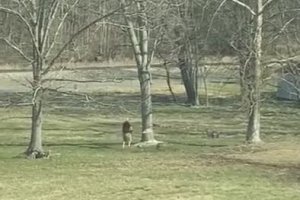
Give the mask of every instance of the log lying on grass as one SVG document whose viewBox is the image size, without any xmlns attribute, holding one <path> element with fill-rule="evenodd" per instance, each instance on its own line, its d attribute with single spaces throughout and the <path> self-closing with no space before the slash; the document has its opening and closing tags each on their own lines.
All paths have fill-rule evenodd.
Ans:
<svg viewBox="0 0 300 200">
<path fill-rule="evenodd" d="M 133 145 L 134 146 L 140 148 L 156 147 L 156 149 L 159 149 L 164 142 L 155 140 L 149 140 L 151 141 L 140 142 Z"/>
</svg>

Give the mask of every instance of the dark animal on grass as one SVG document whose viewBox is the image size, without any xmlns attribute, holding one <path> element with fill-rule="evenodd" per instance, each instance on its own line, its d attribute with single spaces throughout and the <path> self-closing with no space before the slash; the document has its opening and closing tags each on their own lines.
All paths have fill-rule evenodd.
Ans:
<svg viewBox="0 0 300 200">
<path fill-rule="evenodd" d="M 132 139 L 132 135 L 133 129 L 128 119 L 123 123 L 122 128 L 123 144 L 123 148 L 125 148 L 126 142 L 129 148 L 131 145 Z"/>
</svg>

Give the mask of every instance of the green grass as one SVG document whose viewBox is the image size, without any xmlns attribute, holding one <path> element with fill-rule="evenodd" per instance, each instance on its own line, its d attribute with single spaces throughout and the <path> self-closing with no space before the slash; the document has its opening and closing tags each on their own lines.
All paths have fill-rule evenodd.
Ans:
<svg viewBox="0 0 300 200">
<path fill-rule="evenodd" d="M 121 145 L 120 128 L 122 121 L 129 115 L 134 125 L 134 142 L 140 140 L 139 99 L 137 95 L 132 97 L 121 94 L 115 94 L 104 97 L 99 96 L 99 103 L 95 102 L 87 105 L 78 102 L 68 106 L 60 102 L 49 101 L 45 112 L 44 133 L 44 148 L 51 151 L 51 159 L 35 160 L 27 160 L 18 155 L 25 150 L 29 140 L 30 126 L 30 108 L 0 108 L 1 119 L 0 124 L 0 200 L 7 200 L 54 200 L 121 199 L 136 199 L 147 200 L 156 199 L 221 200 L 260 199 L 265 200 L 300 199 L 300 164 L 299 109 L 293 105 L 284 105 L 280 103 L 265 103 L 262 113 L 262 137 L 266 143 L 261 146 L 244 146 L 245 114 L 237 106 L 221 105 L 215 105 L 211 107 L 190 108 L 179 105 L 154 102 L 155 128 L 156 138 L 167 143 L 160 149 L 140 149 L 134 148 L 122 150 Z M 222 131 L 221 139 L 210 139 L 206 137 L 205 129 Z M 117 106 L 119 102 L 129 102 Z"/>
<path fill-rule="evenodd" d="M 209 107 L 192 108 L 172 103 L 165 80 L 156 78 L 153 85 L 154 128 L 156 139 L 166 142 L 159 150 L 155 149 L 122 148 L 120 131 L 123 120 L 129 117 L 134 127 L 133 141 L 137 143 L 140 139 L 141 125 L 139 112 L 140 106 L 139 89 L 135 71 L 127 71 L 125 79 L 120 85 L 108 83 L 103 85 L 89 84 L 78 85 L 79 93 L 88 90 L 93 98 L 87 103 L 85 96 L 48 95 L 45 107 L 43 130 L 44 149 L 52 151 L 49 159 L 35 160 L 26 160 L 21 153 L 25 151 L 29 141 L 31 108 L 27 107 L 18 107 L 0 108 L 0 200 L 46 200 L 129 199 L 152 200 L 157 199 L 170 200 L 175 199 L 194 200 L 238 200 L 242 199 L 281 200 L 300 200 L 300 122 L 299 105 L 280 102 L 272 99 L 272 88 L 266 88 L 262 110 L 262 138 L 266 144 L 256 146 L 244 144 L 246 124 L 246 113 L 240 108 L 238 96 L 239 87 L 235 84 L 208 83 Z M 81 72 L 80 78 L 93 76 L 97 79 L 119 76 L 121 69 L 111 69 L 107 71 Z M 20 102 L 25 101 L 30 102 L 31 95 L 19 93 L 0 94 L 3 103 L 8 99 Z M 178 100 L 183 103 L 183 86 L 179 80 L 173 80 L 172 84 Z M 220 139 L 209 139 L 206 135 L 207 130 L 221 131 Z M 10 81 L 0 81 L 13 88 L 17 86 Z M 78 74 L 68 72 L 66 76 L 76 76 L 70 78 L 77 78 Z M 204 98 L 204 93 L 201 88 L 200 96 Z M 65 85 L 66 89 L 74 87 Z"/>
</svg>

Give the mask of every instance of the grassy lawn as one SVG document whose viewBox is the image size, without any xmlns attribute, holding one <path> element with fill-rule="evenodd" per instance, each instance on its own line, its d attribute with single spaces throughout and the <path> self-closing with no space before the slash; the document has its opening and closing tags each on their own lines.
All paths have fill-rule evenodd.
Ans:
<svg viewBox="0 0 300 200">
<path fill-rule="evenodd" d="M 128 68 L 122 70 L 113 68 L 94 71 L 68 72 L 58 74 L 63 78 L 87 78 L 121 80 L 121 82 L 106 82 L 99 84 L 83 84 L 65 83 L 64 89 L 75 89 L 79 92 L 90 92 L 92 97 L 88 102 L 85 96 L 72 96 L 65 94 L 48 95 L 45 107 L 43 128 L 44 148 L 51 151 L 50 159 L 34 160 L 25 160 L 21 153 L 25 151 L 29 141 L 30 129 L 30 107 L 0 107 L 0 200 L 57 200 L 132 199 L 149 200 L 153 199 L 216 200 L 278 200 L 300 200 L 300 105 L 280 102 L 266 94 L 262 110 L 262 138 L 265 144 L 257 146 L 244 144 L 246 124 L 245 111 L 240 107 L 238 98 L 234 95 L 240 91 L 236 84 L 227 84 L 212 82 L 208 84 L 209 107 L 192 108 L 179 104 L 170 103 L 172 99 L 170 95 L 164 79 L 153 76 L 153 100 L 155 132 L 156 138 L 166 143 L 159 149 L 150 148 L 144 149 L 132 148 L 122 149 L 120 129 L 122 122 L 129 116 L 134 128 L 133 142 L 139 142 L 141 132 L 139 88 L 134 69 Z M 0 103 L 13 102 L 31 102 L 30 94 L 21 94 L 26 90 L 4 74 L 0 74 Z M 179 101 L 184 103 L 182 83 L 177 79 L 173 79 L 172 85 Z M 207 130 L 221 132 L 220 138 L 216 139 L 207 138 Z M 10 77 L 20 76 L 21 81 L 31 74 L 23 74 L 11 74 Z M 157 69 L 156 74 L 165 74 Z M 53 84 L 54 88 L 63 83 Z M 201 90 L 202 101 L 205 93 Z M 173 73 L 178 77 L 178 71 Z M 272 92 L 271 88 L 265 92 Z"/>
<path fill-rule="evenodd" d="M 19 154 L 25 150 L 29 140 L 30 126 L 30 108 L 0 108 L 0 200 L 52 200 L 122 199 L 153 199 L 238 200 L 242 199 L 283 200 L 300 200 L 300 138 L 299 133 L 300 125 L 299 121 L 300 117 L 299 106 L 272 102 L 265 103 L 262 113 L 262 137 L 266 144 L 259 146 L 244 146 L 245 114 L 234 103 L 230 106 L 219 104 L 224 101 L 210 101 L 219 103 L 210 107 L 190 108 L 181 105 L 162 103 L 160 95 L 154 96 L 155 131 L 157 139 L 167 142 L 161 149 L 143 149 L 133 148 L 122 150 L 121 143 L 120 130 L 122 121 L 129 116 L 133 124 L 135 132 L 133 141 L 138 142 L 140 138 L 139 99 L 138 95 L 126 96 L 126 93 L 98 95 L 90 104 L 80 103 L 80 99 L 65 102 L 70 98 L 65 98 L 64 103 L 60 97 L 49 99 L 45 112 L 44 135 L 44 150 L 51 150 L 51 158 L 41 160 L 26 160 Z M 205 130 L 215 130 L 221 132 L 221 137 L 217 139 L 208 139 Z"/>
</svg>

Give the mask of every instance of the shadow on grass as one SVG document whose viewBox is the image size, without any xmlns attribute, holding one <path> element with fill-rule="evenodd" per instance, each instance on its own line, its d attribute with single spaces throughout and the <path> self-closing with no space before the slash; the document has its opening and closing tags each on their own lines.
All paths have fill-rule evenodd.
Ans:
<svg viewBox="0 0 300 200">
<path fill-rule="evenodd" d="M 6 131 L 29 131 L 30 129 L 31 128 L 23 127 L 25 128 L 17 127 L 10 127 L 8 128 L 1 128 L 1 131 L 5 132 Z"/>
<path fill-rule="evenodd" d="M 28 143 L 2 143 L 1 142 L 0 147 L 23 147 L 28 146 Z"/>
<path fill-rule="evenodd" d="M 116 106 L 123 105 L 125 101 L 127 106 L 131 104 L 135 105 L 140 103 L 140 93 L 131 93 L 109 92 L 105 92 L 89 94 L 91 98 L 87 102 L 87 98 L 85 93 L 78 93 L 74 94 L 70 93 L 68 94 L 56 92 L 47 92 L 45 100 L 45 107 L 50 107 L 57 106 L 64 107 L 76 110 L 80 112 L 84 111 L 80 108 L 94 107 L 98 108 L 101 107 Z M 184 93 L 176 95 L 177 100 L 176 104 L 173 100 L 173 97 L 169 94 L 153 94 L 152 99 L 153 103 L 161 103 L 165 105 L 172 104 L 187 106 L 185 103 L 186 97 Z M 4 99 L 8 99 L 8 101 L 14 100 L 14 104 L 22 103 L 26 102 L 29 103 L 31 98 L 31 92 L 17 92 L 19 93 L 11 92 L 6 92 L 4 93 L 0 93 L 0 98 Z M 213 97 L 209 98 L 210 105 L 220 105 L 225 106 L 231 104 L 239 104 L 239 96 L 230 96 L 228 97 Z M 204 97 L 200 97 L 200 102 L 204 101 Z"/>
<path fill-rule="evenodd" d="M 89 143 L 68 143 L 64 142 L 66 143 L 46 143 L 45 142 L 44 147 L 77 147 L 81 148 L 98 149 L 115 149 L 114 147 L 120 146 L 121 148 L 122 144 L 123 143 L 111 142 L 97 143 L 93 142 Z"/>
<path fill-rule="evenodd" d="M 230 145 L 226 144 L 215 144 L 199 143 L 201 142 L 197 143 L 189 143 L 185 142 L 169 141 L 165 141 L 169 144 L 178 145 L 188 146 L 195 147 L 209 147 L 216 148 L 227 147 Z"/>
<path fill-rule="evenodd" d="M 104 92 L 88 94 L 92 97 L 88 101 L 85 93 L 69 94 L 64 94 L 57 92 L 50 92 L 46 95 L 45 104 L 45 108 L 54 108 L 53 114 L 65 114 L 66 109 L 69 114 L 85 114 L 106 112 L 106 108 L 110 108 L 108 112 L 120 112 L 125 111 L 119 107 L 124 107 L 129 110 L 138 111 L 137 107 L 140 103 L 140 93 L 133 93 L 109 92 Z M 218 97 L 209 97 L 209 107 L 217 106 L 239 108 L 240 106 L 240 95 L 230 95 L 232 96 Z M 171 95 L 167 93 L 167 94 L 152 94 L 152 100 L 154 104 L 171 105 L 173 104 L 184 107 L 189 105 L 185 105 L 186 97 L 184 93 L 176 95 L 178 101 L 175 103 Z M 294 108 L 300 108 L 299 102 L 283 101 L 277 99 L 274 92 L 265 92 L 261 94 L 265 103 L 276 106 L 279 105 Z M 13 92 L 6 92 L 4 93 L 0 93 L 0 98 L 9 100 L 13 99 L 15 104 L 27 102 L 30 102 L 31 98 L 31 94 L 28 92 L 21 92 L 17 93 Z M 204 96 L 200 96 L 201 105 L 204 105 L 205 98 Z"/>
<path fill-rule="evenodd" d="M 62 143 L 46 143 L 42 146 L 45 148 L 50 147 L 77 147 L 81 148 L 100 149 L 113 149 L 118 146 L 121 147 L 122 145 L 122 143 L 121 142 L 117 143 L 117 142 L 97 143 L 93 142 L 89 143 L 71 143 L 66 142 Z M 2 143 L 1 145 L 0 143 L 0 147 L 27 147 L 28 145 L 28 143 Z"/>
<path fill-rule="evenodd" d="M 285 169 L 297 170 L 298 172 L 300 169 L 300 165 L 298 164 L 283 164 L 269 163 L 260 161 L 252 160 L 245 158 L 236 158 L 227 156 L 219 155 L 215 155 L 209 154 L 211 155 L 202 155 L 200 156 L 206 159 L 214 159 L 232 164 L 236 163 L 237 164 L 242 164 L 251 165 L 256 167 L 260 167 L 270 169 L 268 168 L 280 169 L 284 170 Z"/>
</svg>

